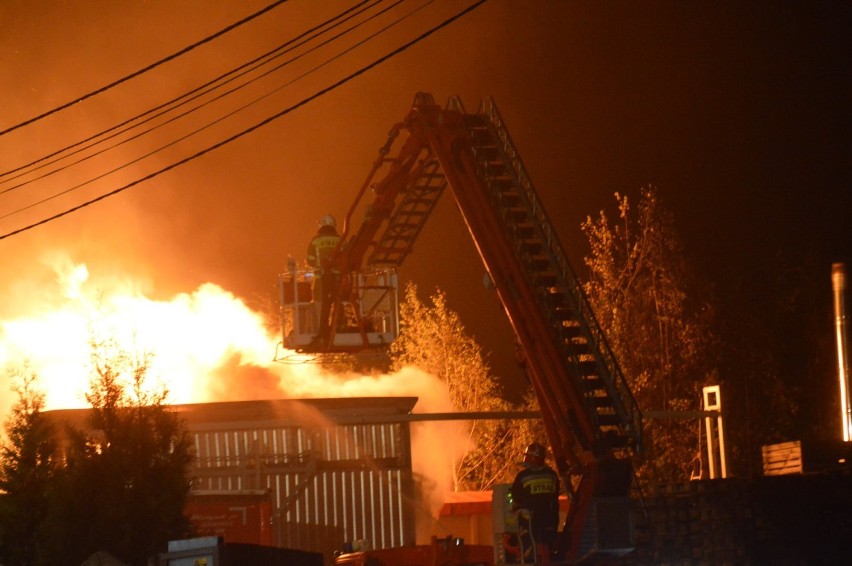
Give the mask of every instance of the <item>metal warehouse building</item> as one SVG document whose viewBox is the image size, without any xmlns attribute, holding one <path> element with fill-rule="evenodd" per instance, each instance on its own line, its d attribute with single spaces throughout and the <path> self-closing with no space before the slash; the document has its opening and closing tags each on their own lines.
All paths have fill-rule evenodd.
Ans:
<svg viewBox="0 0 852 566">
<path fill-rule="evenodd" d="M 415 540 L 415 518 L 411 503 L 415 498 L 411 461 L 409 423 L 393 421 L 396 415 L 402 418 L 411 411 L 417 399 L 412 397 L 397 398 L 367 398 L 249 401 L 178 405 L 173 407 L 185 420 L 196 449 L 193 490 L 209 494 L 268 493 L 271 504 L 269 540 L 275 546 L 321 552 L 327 555 L 348 541 L 365 540 L 377 548 L 413 544 Z M 50 411 L 56 418 L 82 426 L 87 410 Z"/>
</svg>

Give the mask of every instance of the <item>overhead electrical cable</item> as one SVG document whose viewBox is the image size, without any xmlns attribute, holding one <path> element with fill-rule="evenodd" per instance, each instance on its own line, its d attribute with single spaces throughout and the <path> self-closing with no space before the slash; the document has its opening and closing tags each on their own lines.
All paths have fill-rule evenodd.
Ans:
<svg viewBox="0 0 852 566">
<path fill-rule="evenodd" d="M 430 36 L 481 6 L 487 0 L 479 0 L 464 9 L 397 48 L 382 56 L 365 66 L 294 104 L 223 140 L 140 178 L 99 196 L 34 223 L 1 235 L 0 240 L 6 239 L 68 215 L 101 201 L 118 194 L 194 160 L 247 135 L 268 124 L 298 109 L 369 71 Z"/>
<path fill-rule="evenodd" d="M 0 131 L 1 136 L 54 114 L 104 92 L 185 54 L 235 29 L 290 0 L 278 0 L 241 20 L 230 25 L 217 32 L 162 59 L 130 74 L 80 97 L 48 111 Z"/>
<path fill-rule="evenodd" d="M 320 33 L 325 33 L 380 3 L 385 0 L 372 0 L 372 4 L 360 10 L 357 9 L 371 0 L 364 0 L 359 3 L 304 32 L 271 50 L 183 94 L 98 133 L 28 163 L 0 173 L 0 184 L 9 182 L 28 174 L 82 152 L 130 130 L 153 120 L 212 91 L 240 78 L 290 51 L 286 48 L 340 18 L 347 16 L 343 21 L 337 23 Z M 295 46 L 300 46 L 321 34 L 317 34 Z M 67 154 L 46 163 L 44 162 L 63 153 Z M 81 148 L 78 147 L 103 137 L 104 138 Z M 136 122 L 131 126 L 120 131 L 114 131 Z M 17 186 L 5 189 L 1 193 L 17 188 Z M 21 171 L 36 165 L 40 165 L 27 171 Z M 30 180 L 36 181 L 44 176 Z M 146 120 L 138 121 L 147 116 Z M 111 135 L 104 137 L 112 132 L 116 132 Z M 15 172 L 20 174 L 12 176 Z"/>
<path fill-rule="evenodd" d="M 174 140 L 128 162 L 64 190 L 7 213 L 0 215 L 0 219 L 8 218 L 81 188 L 152 156 L 189 138 L 235 115 L 336 60 L 408 18 L 435 0 L 430 0 L 418 7 L 346 49 L 309 70 L 274 89 L 234 110 Z M 311 48 L 308 53 L 338 38 L 361 25 L 359 24 Z M 404 0 L 397 0 L 397 2 L 370 17 L 367 21 L 384 13 L 402 3 Z M 138 137 L 144 133 L 134 137 Z"/>
<path fill-rule="evenodd" d="M 140 126 L 162 116 L 228 84 L 250 72 L 311 41 L 344 23 L 384 0 L 375 0 L 373 4 L 328 28 L 277 54 L 269 60 L 259 64 L 244 72 L 202 92 L 198 93 L 199 89 L 219 81 L 223 78 L 227 77 L 229 73 L 224 74 L 203 86 L 195 89 L 173 100 L 110 129 L 75 145 L 86 142 L 140 118 L 150 112 L 162 109 L 166 106 L 196 92 L 196 95 L 123 130 L 115 133 L 103 139 L 65 155 L 39 167 L 4 180 L 0 180 L 0 184 L 14 180 L 40 169 L 71 157 Z M 365 23 L 375 18 L 401 3 L 403 0 L 399 0 L 394 4 L 373 15 L 342 33 L 331 38 L 295 57 L 247 81 L 196 106 L 143 131 L 65 165 L 33 178 L 28 179 L 10 187 L 0 190 L 1 195 L 63 171 L 68 168 L 86 161 L 150 133 L 198 110 L 263 78 L 338 38 L 356 29 Z M 342 15 L 337 16 L 287 42 L 275 50 L 255 59 L 252 63 L 264 58 L 271 53 L 281 49 L 322 27 Z M 236 69 L 243 69 L 245 65 Z M 68 150 L 76 146 L 69 146 Z M 281 88 L 271 91 L 275 92 Z M 0 218 L 11 215 L 8 214 Z"/>
</svg>

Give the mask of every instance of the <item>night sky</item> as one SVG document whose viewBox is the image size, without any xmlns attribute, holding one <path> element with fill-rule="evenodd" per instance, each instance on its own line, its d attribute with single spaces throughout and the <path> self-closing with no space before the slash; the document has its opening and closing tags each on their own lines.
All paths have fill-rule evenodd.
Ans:
<svg viewBox="0 0 852 566">
<path fill-rule="evenodd" d="M 578 274 L 587 246 L 579 224 L 605 207 L 613 214 L 615 191 L 636 198 L 641 187 L 654 184 L 676 221 L 694 263 L 722 290 L 735 284 L 755 294 L 781 255 L 794 264 L 819 266 L 813 274 L 830 294 L 830 263 L 851 258 L 849 155 L 849 40 L 852 6 L 847 2 L 560 2 L 492 0 L 385 63 L 233 143 L 84 210 L 0 242 L 0 318 L 18 314 L 22 290 L 36 287 L 48 277 L 42 258 L 61 250 L 94 269 L 122 272 L 148 280 L 151 295 L 165 298 L 211 280 L 251 302 L 270 295 L 289 254 L 300 259 L 321 215 L 328 212 L 342 218 L 393 124 L 405 116 L 417 91 L 431 92 L 441 104 L 457 93 L 472 111 L 485 96 L 493 96 Z M 140 70 L 266 6 L 264 1 L 105 1 L 70 2 L 7 0 L 0 5 L 0 131 Z M 300 76 L 368 35 L 362 29 L 332 42 L 233 97 L 80 165 L 0 195 L 0 236 L 112 190 L 212 144 L 316 93 L 472 4 L 468 1 L 416 1 L 389 10 L 382 23 L 424 6 L 398 26 L 308 74 Z M 293 0 L 228 34 L 119 87 L 0 137 L 0 170 L 8 171 L 139 114 L 287 41 L 355 2 Z M 483 270 L 450 196 L 446 195 L 400 275 L 417 283 L 423 295 L 440 286 L 510 386 L 516 378 L 509 331 L 495 297 L 481 286 Z M 278 92 L 242 113 L 102 179 L 19 213 L 14 211 L 138 158 L 278 87 Z"/>
</svg>

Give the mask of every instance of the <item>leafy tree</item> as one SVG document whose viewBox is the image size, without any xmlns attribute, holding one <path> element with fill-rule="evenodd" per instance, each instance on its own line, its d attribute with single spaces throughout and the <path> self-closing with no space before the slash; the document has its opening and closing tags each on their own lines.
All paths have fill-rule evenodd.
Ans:
<svg viewBox="0 0 852 566">
<path fill-rule="evenodd" d="M 655 188 L 642 189 L 636 209 L 631 208 L 628 198 L 617 193 L 618 221 L 612 222 L 603 210 L 597 219 L 587 218 L 582 227 L 592 250 L 585 260 L 590 276 L 585 288 L 600 324 L 604 330 L 643 411 L 682 411 L 700 409 L 701 387 L 719 382 L 713 353 L 717 347 L 713 329 L 715 312 L 711 289 L 694 275 L 675 228 L 673 217 L 661 204 Z M 649 481 L 666 481 L 688 479 L 701 461 L 699 426 L 690 426 L 679 420 L 646 420 L 646 457 L 638 473 Z"/>
<path fill-rule="evenodd" d="M 447 383 L 452 403 L 457 411 L 464 412 L 509 410 L 514 408 L 501 397 L 501 388 L 491 374 L 480 347 L 467 333 L 458 315 L 447 307 L 445 294 L 440 289 L 430 299 L 432 304 L 425 304 L 418 299 L 416 285 L 410 284 L 406 287 L 404 300 L 400 307 L 400 335 L 391 346 L 391 362 L 393 370 L 407 366 L 416 366 L 436 376 Z M 494 483 L 509 482 L 516 471 L 514 464 L 528 435 L 529 426 L 494 420 L 474 420 L 467 423 L 467 430 L 471 448 L 460 462 L 454 463 L 454 487 L 456 491 L 489 489 Z"/>
<path fill-rule="evenodd" d="M 43 553 L 47 538 L 46 523 L 57 466 L 56 445 L 53 426 L 42 412 L 44 405 L 44 394 L 37 388 L 37 377 L 30 367 L 26 367 L 12 377 L 18 384 L 13 388 L 18 397 L 5 424 L 6 440 L 0 448 L 0 526 L 0 563 L 9 566 L 29 566 L 54 563 Z"/>
<path fill-rule="evenodd" d="M 167 394 L 165 388 L 151 391 L 146 382 L 150 366 L 150 355 L 132 356 L 109 341 L 92 343 L 90 391 L 85 395 L 92 408 L 88 431 L 71 431 L 66 468 L 60 479 L 61 491 L 53 524 L 56 531 L 55 542 L 68 558 L 81 561 L 93 551 L 105 550 L 132 564 L 145 564 L 149 557 L 164 549 L 167 541 L 189 535 L 189 524 L 182 511 L 191 485 L 188 473 L 192 458 L 191 441 L 179 417 L 164 404 Z"/>
</svg>

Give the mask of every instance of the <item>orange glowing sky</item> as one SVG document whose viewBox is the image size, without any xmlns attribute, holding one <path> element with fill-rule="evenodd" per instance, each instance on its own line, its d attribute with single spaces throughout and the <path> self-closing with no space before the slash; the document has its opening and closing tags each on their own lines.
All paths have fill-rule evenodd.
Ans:
<svg viewBox="0 0 852 566">
<path fill-rule="evenodd" d="M 749 275 L 772 267 L 771 258 L 780 251 L 803 263 L 810 258 L 824 265 L 827 286 L 830 262 L 849 255 L 848 103 L 847 4 L 718 7 L 710 3 L 532 2 L 492 0 L 459 21 L 374 70 L 231 145 L 76 214 L 0 242 L 0 325 L 38 320 L 43 358 L 78 349 L 82 330 L 50 319 L 63 309 L 81 309 L 99 293 L 124 297 L 127 302 L 114 306 L 126 323 L 132 309 L 176 321 L 181 315 L 168 309 L 191 308 L 216 295 L 248 325 L 273 295 L 275 276 L 290 255 L 301 257 L 318 218 L 327 211 L 342 217 L 391 126 L 404 116 L 418 90 L 431 91 L 439 101 L 458 93 L 470 108 L 486 95 L 494 97 L 576 269 L 586 249 L 578 226 L 586 216 L 612 204 L 613 192 L 636 194 L 640 186 L 653 182 L 676 214 L 690 248 L 720 283 L 753 285 Z M 12 0 L 0 4 L 0 130 L 25 120 L 157 61 L 268 4 L 264 1 L 150 1 L 32 2 Z M 292 0 L 249 25 L 131 83 L 0 138 L 0 171 L 5 171 L 128 118 L 272 48 L 341 9 L 341 2 Z M 0 235 L 141 176 L 317 91 L 471 3 L 447 0 L 428 5 L 402 27 L 293 84 L 236 122 L 217 126 L 186 145 L 165 151 L 47 205 L 5 218 L 32 199 L 58 192 L 100 172 L 138 157 L 176 135 L 168 129 L 31 186 L 0 196 Z M 509 387 L 523 381 L 514 365 L 509 330 L 494 296 L 481 289 L 482 268 L 450 198 L 446 196 L 401 275 L 427 292 L 438 285 L 448 289 L 448 301 L 492 355 L 492 362 Z M 224 314 L 182 325 L 167 325 L 182 335 L 166 341 L 190 359 L 199 343 L 221 355 L 238 350 L 264 370 L 253 377 L 265 394 L 282 385 L 281 368 L 265 369 L 274 352 L 275 332 L 255 326 L 229 337 Z M 75 300 L 62 285 L 82 265 L 88 273 Z"/>
</svg>

